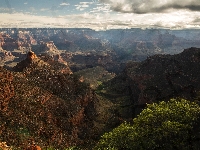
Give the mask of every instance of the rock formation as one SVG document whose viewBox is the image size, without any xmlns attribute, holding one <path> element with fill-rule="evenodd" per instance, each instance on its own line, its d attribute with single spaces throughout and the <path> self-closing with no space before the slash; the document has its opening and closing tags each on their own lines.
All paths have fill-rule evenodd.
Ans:
<svg viewBox="0 0 200 150">
<path fill-rule="evenodd" d="M 72 74 L 72 73 L 67 63 L 63 62 L 62 59 L 57 56 L 57 60 L 47 54 L 45 55 L 40 55 L 40 57 L 37 57 L 35 53 L 33 51 L 29 51 L 27 54 L 27 55 L 26 59 L 20 62 L 14 67 L 13 66 L 13 70 L 17 72 L 21 72 L 25 69 L 27 68 L 48 67 L 52 69 L 53 70 L 57 70 L 55 71 L 60 72 L 68 74 Z"/>
<path fill-rule="evenodd" d="M 26 68 L 31 66 L 32 65 L 37 65 L 39 66 L 46 65 L 48 64 L 42 61 L 36 56 L 34 52 L 30 51 L 27 53 L 27 55 L 26 59 L 18 63 L 13 69 L 15 71 L 21 72 Z"/>
</svg>

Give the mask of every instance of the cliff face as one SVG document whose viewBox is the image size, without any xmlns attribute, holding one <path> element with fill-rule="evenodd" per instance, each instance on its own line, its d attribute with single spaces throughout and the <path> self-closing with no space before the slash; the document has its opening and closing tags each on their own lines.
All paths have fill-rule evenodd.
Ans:
<svg viewBox="0 0 200 150">
<path fill-rule="evenodd" d="M 199 85 L 200 79 L 198 75 L 200 73 L 199 71 L 200 59 L 199 55 L 200 53 L 200 49 L 196 48 L 185 49 L 182 53 L 175 55 L 157 55 L 150 57 L 146 60 L 140 64 L 138 68 L 131 70 L 131 67 L 127 72 L 128 76 L 137 84 L 140 91 L 138 102 L 140 104 L 149 103 L 165 99 L 172 97 L 181 97 L 192 100 L 195 96 L 195 91 L 200 89 Z"/>
<path fill-rule="evenodd" d="M 146 103 L 159 102 L 157 101 L 168 100 L 174 97 L 179 97 L 184 98 L 190 100 L 194 100 L 196 96 L 196 92 L 200 90 L 200 85 L 199 87 L 200 79 L 199 75 L 200 63 L 200 48 L 188 48 L 190 49 L 185 49 L 182 53 L 174 55 L 156 55 L 148 57 L 146 61 L 140 62 L 129 62 L 126 67 L 123 73 L 119 75 L 110 81 L 99 87 L 99 93 L 107 97 L 111 97 L 110 100 L 115 104 L 117 104 L 118 116 L 122 116 L 127 119 L 132 118 L 141 112 L 142 108 L 146 107 Z"/>
</svg>

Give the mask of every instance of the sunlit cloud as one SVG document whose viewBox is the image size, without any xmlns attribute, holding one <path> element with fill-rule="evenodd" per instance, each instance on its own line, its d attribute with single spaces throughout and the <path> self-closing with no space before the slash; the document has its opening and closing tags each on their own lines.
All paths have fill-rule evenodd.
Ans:
<svg viewBox="0 0 200 150">
<path fill-rule="evenodd" d="M 61 3 L 60 6 L 67 6 L 71 4 L 68 3 Z"/>
<path fill-rule="evenodd" d="M 92 3 L 93 5 L 93 2 L 80 2 L 79 4 L 75 5 L 76 9 L 82 11 L 89 7 Z"/>
<path fill-rule="evenodd" d="M 97 5 L 97 7 L 94 7 L 93 10 L 89 11 L 93 13 L 100 12 L 108 13 L 112 11 L 111 9 L 110 11 L 110 5 L 106 4 L 99 4 L 101 5 Z"/>
<path fill-rule="evenodd" d="M 80 2 L 80 5 L 86 5 L 93 4 L 95 2 Z"/>
<path fill-rule="evenodd" d="M 124 28 L 162 28 L 176 29 L 189 28 L 199 28 L 200 18 L 200 12 L 193 12 L 192 17 L 190 11 L 178 10 L 180 11 L 168 13 L 160 13 L 156 14 L 152 13 L 142 15 L 125 13 L 106 14 L 102 13 L 88 13 L 68 15 L 63 15 L 51 17 L 43 16 L 37 16 L 32 14 L 16 13 L 12 14 L 6 13 L 1 13 L 0 18 L 5 18 L 0 20 L 0 27 L 17 27 L 15 26 L 24 27 L 78 27 L 76 28 L 84 27 L 91 28 L 97 30 L 101 29 Z"/>
</svg>

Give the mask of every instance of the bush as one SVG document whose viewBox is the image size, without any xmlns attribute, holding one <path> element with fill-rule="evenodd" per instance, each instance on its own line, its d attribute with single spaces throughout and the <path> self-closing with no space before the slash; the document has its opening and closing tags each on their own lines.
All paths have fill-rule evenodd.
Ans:
<svg viewBox="0 0 200 150">
<path fill-rule="evenodd" d="M 138 150 L 143 149 L 185 149 L 183 150 L 190 149 L 198 149 L 197 147 L 199 143 L 199 120 L 200 108 L 198 104 L 182 99 L 172 99 L 168 102 L 162 102 L 158 103 L 148 104 L 146 109 L 143 110 L 138 117 L 133 120 L 133 124 L 127 123 L 126 122 L 122 124 L 118 127 L 114 129 L 110 132 L 103 135 L 95 148 L 100 150 L 107 149 L 113 149 L 118 150 L 125 149 L 130 150 L 134 149 Z"/>
</svg>

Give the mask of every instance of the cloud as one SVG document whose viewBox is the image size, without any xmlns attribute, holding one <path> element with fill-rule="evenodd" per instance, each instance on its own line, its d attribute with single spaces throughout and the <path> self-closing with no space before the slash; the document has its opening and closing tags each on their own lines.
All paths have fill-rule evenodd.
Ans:
<svg viewBox="0 0 200 150">
<path fill-rule="evenodd" d="M 50 10 L 46 8 L 41 8 L 40 11 L 42 12 Z"/>
<path fill-rule="evenodd" d="M 0 13 L 0 27 L 19 27 L 23 28 L 32 27 L 48 27 L 55 28 L 53 27 L 66 28 L 72 28 L 70 27 L 79 28 L 89 28 L 97 30 L 101 30 L 121 28 L 121 29 L 130 28 L 164 28 L 173 29 L 196 28 L 200 28 L 200 12 L 196 11 L 192 12 L 188 10 L 177 10 L 177 11 L 166 13 L 154 13 L 140 14 L 140 15 L 133 13 L 100 13 L 103 11 L 96 13 L 84 13 L 80 14 L 54 15 L 49 16 L 51 17 L 43 16 L 38 16 L 33 14 L 17 13 Z M 97 6 L 100 7 L 100 5 Z"/>
<path fill-rule="evenodd" d="M 86 3 L 82 2 L 83 3 L 79 2 L 81 3 L 77 5 L 75 5 L 76 9 L 82 11 L 89 7 L 90 6 Z"/>
<path fill-rule="evenodd" d="M 0 13 L 0 18 L 4 18 L 0 20 L 0 28 L 31 28 L 56 27 L 62 28 L 63 27 L 71 27 L 67 25 L 67 20 L 63 17 L 55 17 L 39 16 L 31 14 L 17 13 L 10 14 L 8 13 Z"/>
<path fill-rule="evenodd" d="M 93 13 L 102 12 L 107 13 L 111 12 L 110 7 L 110 5 L 106 4 L 98 4 L 97 7 L 93 8 L 93 10 L 89 12 Z"/>
<path fill-rule="evenodd" d="M 110 4 L 112 10 L 117 11 L 115 12 L 130 13 L 144 14 L 147 13 L 158 13 L 165 12 L 171 9 L 181 10 L 182 9 L 187 9 L 191 11 L 200 11 L 200 1 L 198 0 L 99 0 L 100 2 Z"/>
<path fill-rule="evenodd" d="M 89 6 L 95 3 L 93 2 L 79 2 L 79 4 L 73 6 L 77 7 L 75 8 L 78 10 L 82 11 L 89 7 L 91 7 Z"/>
<path fill-rule="evenodd" d="M 68 3 L 61 3 L 60 6 L 67 6 L 71 4 Z"/>
<path fill-rule="evenodd" d="M 80 2 L 81 5 L 85 5 L 92 4 L 95 2 Z"/>
</svg>

